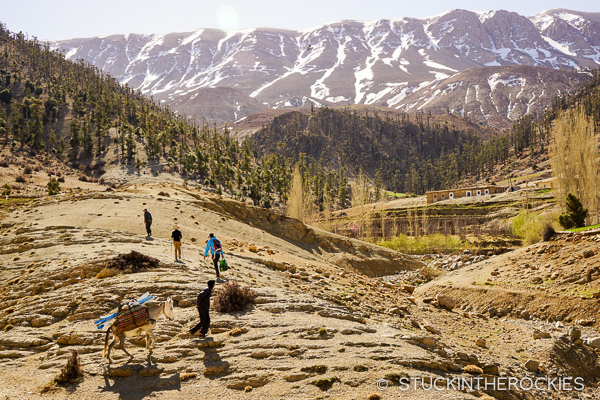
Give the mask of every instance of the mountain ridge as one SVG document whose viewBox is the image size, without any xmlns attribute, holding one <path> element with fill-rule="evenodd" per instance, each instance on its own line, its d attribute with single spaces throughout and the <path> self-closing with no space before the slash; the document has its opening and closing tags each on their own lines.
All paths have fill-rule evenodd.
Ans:
<svg viewBox="0 0 600 400">
<path fill-rule="evenodd" d="M 163 102 L 170 102 L 188 96 L 199 88 L 229 87 L 239 90 L 270 108 L 293 107 L 316 105 L 376 104 L 401 109 L 411 109 L 405 98 L 465 70 L 483 66 L 528 65 L 559 69 L 587 69 L 600 64 L 600 13 L 586 13 L 557 9 L 526 17 L 507 11 L 474 12 L 466 10 L 452 10 L 429 19 L 405 18 L 361 22 L 357 21 L 340 21 L 301 31 L 267 28 L 228 32 L 211 29 L 201 29 L 191 32 L 150 35 L 131 34 L 51 42 L 52 48 L 62 52 L 70 59 L 83 59 L 130 86 Z"/>
</svg>

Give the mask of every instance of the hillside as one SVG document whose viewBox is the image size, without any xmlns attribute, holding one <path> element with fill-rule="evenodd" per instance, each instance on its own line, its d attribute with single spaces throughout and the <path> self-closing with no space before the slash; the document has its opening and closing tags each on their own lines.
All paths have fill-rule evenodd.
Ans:
<svg viewBox="0 0 600 400">
<path fill-rule="evenodd" d="M 564 325 L 548 326 L 542 314 L 496 283 L 490 291 L 499 308 L 527 306 L 531 319 L 490 317 L 478 314 L 480 303 L 465 294 L 449 289 L 448 278 L 455 289 L 461 287 L 454 274 L 436 280 L 410 294 L 413 288 L 397 283 L 420 267 L 419 263 L 389 250 L 306 227 L 296 221 L 203 192 L 162 184 L 124 186 L 116 192 L 83 191 L 54 198 L 45 198 L 9 208 L 2 218 L 0 313 L 1 395 L 34 398 L 140 398 L 238 397 L 243 389 L 245 398 L 299 398 L 326 396 L 333 398 L 366 398 L 370 393 L 414 399 L 441 398 L 426 390 L 402 391 L 393 383 L 402 376 L 416 377 L 469 378 L 467 365 L 478 365 L 488 378 L 501 376 L 528 377 L 582 376 L 586 385 L 583 394 L 592 395 L 597 389 L 597 370 L 580 367 L 598 362 L 598 350 L 579 342 L 569 344 L 568 328 L 572 322 L 594 311 L 597 302 L 555 292 L 544 311 L 561 313 Z M 104 335 L 95 330 L 92 321 L 114 309 L 120 300 L 136 297 L 148 290 L 160 299 L 175 298 L 175 321 L 160 319 L 156 330 L 158 341 L 150 364 L 141 340 L 127 341 L 135 359 L 128 361 L 120 350 L 112 351 L 116 361 L 109 365 L 101 357 Z M 217 284 L 217 289 L 228 280 L 236 280 L 260 292 L 255 305 L 239 313 L 223 314 L 212 311 L 212 330 L 206 339 L 190 338 L 187 330 L 198 318 L 192 304 L 197 293 L 214 273 L 200 255 L 207 232 L 215 232 L 224 242 L 231 269 Z M 538 399 L 561 398 L 563 391 L 450 390 L 442 392 L 447 399 L 477 399 L 483 394 L 502 399 Z M 159 259 L 159 267 L 135 272 L 101 272 L 112 257 L 133 250 Z M 85 375 L 82 380 L 44 395 L 39 392 L 59 372 L 71 350 L 78 350 Z M 173 223 L 178 223 L 184 235 L 184 262 L 174 264 L 167 239 Z M 510 253 L 488 259 L 481 273 L 506 264 L 523 268 L 522 255 Z M 448 310 L 432 305 L 423 293 L 449 293 L 463 309 Z M 144 238 L 140 208 L 151 209 L 155 220 L 155 237 Z M 572 246 L 571 255 L 588 250 L 571 239 L 559 239 L 551 247 Z M 581 327 L 583 341 L 598 335 L 596 321 Z M 537 257 L 529 266 L 545 262 L 539 247 L 521 252 Z M 561 277 L 578 271 L 575 263 L 561 266 Z M 528 358 L 540 363 L 538 373 L 523 367 Z M 376 380 L 388 379 L 388 392 L 377 390 Z M 545 339 L 533 339 L 535 330 L 545 331 Z M 475 344 L 478 338 L 485 340 L 483 347 Z M 376 276 L 397 274 L 382 280 Z"/>
<path fill-rule="evenodd" d="M 502 10 L 481 12 L 456 9 L 430 18 L 418 19 L 409 17 L 371 21 L 340 21 L 301 31 L 262 28 L 230 32 L 208 29 L 175 33 L 148 35 L 131 34 L 66 40 L 51 43 L 51 47 L 63 53 L 71 60 L 82 59 L 135 89 L 171 104 L 179 98 L 187 99 L 200 88 L 228 88 L 238 90 L 270 108 L 305 107 L 311 104 L 328 106 L 353 104 L 380 105 L 402 110 L 438 111 L 449 109 L 457 113 L 479 115 L 479 105 L 483 106 L 482 115 L 499 114 L 488 122 L 492 126 L 506 128 L 526 110 L 518 106 L 510 113 L 487 106 L 485 98 L 468 97 L 465 105 L 456 102 L 451 93 L 456 89 L 461 98 L 466 87 L 481 85 L 476 68 L 500 66 L 535 66 L 554 70 L 595 68 L 600 62 L 600 48 L 598 44 L 599 14 L 560 9 L 544 11 L 529 17 Z M 515 82 L 524 82 L 519 98 L 531 100 L 535 96 L 535 106 L 542 109 L 554 95 L 565 90 L 565 86 L 580 84 L 576 79 L 558 81 L 551 73 L 534 74 L 526 69 L 515 69 Z M 458 75 L 464 85 L 444 85 L 445 96 L 436 96 L 436 104 L 426 103 L 443 82 Z M 492 98 L 501 98 L 508 92 L 502 85 L 484 85 Z M 195 97 L 198 107 L 187 106 L 186 111 L 202 110 L 203 99 Z M 224 109 L 215 118 L 230 109 L 230 105 L 223 104 Z M 214 116 L 195 114 L 197 118 Z M 543 96 L 540 88 L 547 85 Z M 244 117 L 242 111 L 235 118 Z"/>
</svg>

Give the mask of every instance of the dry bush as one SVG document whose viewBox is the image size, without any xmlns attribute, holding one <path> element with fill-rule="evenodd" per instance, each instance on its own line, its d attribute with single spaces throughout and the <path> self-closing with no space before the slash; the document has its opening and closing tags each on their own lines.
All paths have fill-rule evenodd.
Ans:
<svg viewBox="0 0 600 400">
<path fill-rule="evenodd" d="M 106 268 L 118 269 L 124 271 L 136 272 L 143 269 L 157 268 L 159 265 L 159 260 L 135 251 L 131 251 L 130 253 L 121 254 L 113 258 L 107 263 Z"/>
<path fill-rule="evenodd" d="M 81 174 L 80 176 L 79 174 L 78 180 L 84 182 L 89 182 L 89 180 L 87 176 L 83 174 Z"/>
<path fill-rule="evenodd" d="M 254 302 L 258 294 L 247 286 L 242 287 L 235 281 L 229 281 L 224 284 L 216 293 L 213 304 L 215 309 L 219 312 L 226 313 L 243 310 L 247 305 Z"/>
<path fill-rule="evenodd" d="M 61 372 L 55 379 L 56 384 L 62 386 L 66 385 L 75 379 L 79 378 L 83 376 L 83 372 L 81 366 L 79 362 L 78 354 L 77 350 L 72 350 L 70 355 L 67 359 L 67 363 L 61 370 Z"/>
<path fill-rule="evenodd" d="M 301 371 L 304 372 L 314 373 L 323 374 L 328 371 L 328 366 L 323 364 L 317 364 L 319 365 L 314 365 L 306 367 L 301 368 Z"/>
<path fill-rule="evenodd" d="M 434 279 L 443 274 L 443 271 L 440 270 L 432 267 L 426 266 L 419 271 L 422 277 L 428 281 L 430 281 Z"/>
<path fill-rule="evenodd" d="M 42 168 L 38 165 L 37 164 L 34 168 L 34 171 L 39 172 L 41 169 Z"/>
<path fill-rule="evenodd" d="M 556 231 L 552 224 L 548 223 L 544 223 L 541 234 L 544 241 L 549 241 L 556 233 Z"/>
<path fill-rule="evenodd" d="M 1 161 L 0 162 L 0 167 L 8 168 L 9 166 L 9 162 L 7 160 L 3 160 Z"/>
<path fill-rule="evenodd" d="M 370 400 L 380 400 L 381 398 L 382 397 L 378 394 L 376 393 L 372 393 L 370 394 L 369 394 L 367 399 Z"/>
<path fill-rule="evenodd" d="M 29 166 L 28 166 L 24 168 L 24 174 L 28 175 L 32 174 L 33 171 L 31 167 Z"/>
<path fill-rule="evenodd" d="M 105 184 L 105 180 L 103 177 L 99 179 L 98 182 L 98 183 L 103 185 Z"/>
<path fill-rule="evenodd" d="M 61 176 L 59 176 L 57 180 L 59 182 L 63 183 L 65 182 L 65 178 Z"/>
<path fill-rule="evenodd" d="M 26 181 L 25 177 L 21 175 L 20 175 L 16 177 L 16 182 L 23 183 L 27 182 Z"/>
<path fill-rule="evenodd" d="M 161 196 L 170 197 L 170 194 L 167 192 L 161 191 L 157 193 L 159 194 L 157 195 Z"/>
</svg>

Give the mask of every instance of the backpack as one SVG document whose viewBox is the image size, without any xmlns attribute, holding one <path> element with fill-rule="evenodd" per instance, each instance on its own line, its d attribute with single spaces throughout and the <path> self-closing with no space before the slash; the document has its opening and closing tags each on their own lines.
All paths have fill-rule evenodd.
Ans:
<svg viewBox="0 0 600 400">
<path fill-rule="evenodd" d="M 215 253 L 222 250 L 222 246 L 220 241 L 216 238 L 212 238 L 213 244 L 215 251 Z"/>
</svg>

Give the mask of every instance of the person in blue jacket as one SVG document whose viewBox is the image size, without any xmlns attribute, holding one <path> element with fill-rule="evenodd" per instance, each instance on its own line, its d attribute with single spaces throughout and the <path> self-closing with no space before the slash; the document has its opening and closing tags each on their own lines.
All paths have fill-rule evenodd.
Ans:
<svg viewBox="0 0 600 400">
<path fill-rule="evenodd" d="M 222 245 L 219 239 L 215 237 L 213 233 L 209 233 L 209 238 L 207 242 L 204 257 L 205 260 L 210 250 L 216 274 L 217 279 L 220 276 L 219 271 L 219 260 L 222 254 L 223 254 Z"/>
</svg>

